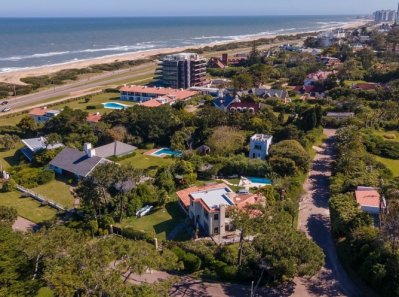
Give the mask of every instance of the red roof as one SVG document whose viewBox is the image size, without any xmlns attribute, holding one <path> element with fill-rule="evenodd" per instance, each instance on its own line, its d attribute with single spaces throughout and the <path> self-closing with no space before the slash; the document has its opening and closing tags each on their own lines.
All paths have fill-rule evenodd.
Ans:
<svg viewBox="0 0 399 297">
<path fill-rule="evenodd" d="M 259 111 L 260 109 L 260 105 L 259 103 L 247 102 L 235 102 L 231 104 L 230 104 L 228 108 L 230 112 L 233 109 L 249 110 L 251 107 L 255 113 Z"/>
<path fill-rule="evenodd" d="M 102 118 L 101 114 L 97 113 L 93 114 L 89 113 L 86 118 L 86 121 L 92 123 L 98 123 L 101 119 Z"/>
<path fill-rule="evenodd" d="M 359 190 L 355 191 L 355 195 L 357 203 L 361 206 L 375 207 L 379 207 L 380 205 L 380 194 L 374 189 L 370 189 L 368 190 Z"/>
<path fill-rule="evenodd" d="M 154 99 L 152 99 L 147 101 L 146 101 L 142 103 L 140 103 L 141 106 L 148 107 L 158 107 L 162 105 L 163 104 L 158 101 Z"/>
<path fill-rule="evenodd" d="M 161 96 L 169 96 L 174 97 L 178 100 L 185 100 L 198 94 L 197 92 L 186 90 L 180 90 L 169 88 L 158 88 L 154 87 L 138 86 L 130 85 L 132 86 L 126 86 L 121 88 L 120 91 L 123 92 L 138 93 L 151 94 Z"/>
<path fill-rule="evenodd" d="M 46 113 L 47 109 L 46 108 L 42 108 L 38 107 L 40 108 L 35 108 L 31 110 L 30 109 L 29 115 L 34 116 L 44 116 Z"/>
<path fill-rule="evenodd" d="M 212 189 L 223 188 L 227 186 L 223 183 L 218 183 L 220 184 L 213 184 L 205 186 L 200 187 L 198 186 L 191 187 L 177 192 L 176 193 L 181 203 L 187 208 L 189 208 L 190 204 L 190 194 L 196 192 L 210 190 Z"/>
</svg>

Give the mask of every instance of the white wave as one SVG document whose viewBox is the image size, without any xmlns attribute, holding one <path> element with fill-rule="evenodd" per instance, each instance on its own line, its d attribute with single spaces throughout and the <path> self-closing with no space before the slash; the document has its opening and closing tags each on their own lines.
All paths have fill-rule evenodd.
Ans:
<svg viewBox="0 0 399 297">
<path fill-rule="evenodd" d="M 2 58 L 0 56 L 0 61 L 17 61 L 29 59 L 40 58 L 45 57 L 49 57 L 63 55 L 70 53 L 69 51 L 64 51 L 62 52 L 54 52 L 44 53 L 40 53 L 29 55 L 14 56 L 10 57 L 6 57 Z"/>
</svg>

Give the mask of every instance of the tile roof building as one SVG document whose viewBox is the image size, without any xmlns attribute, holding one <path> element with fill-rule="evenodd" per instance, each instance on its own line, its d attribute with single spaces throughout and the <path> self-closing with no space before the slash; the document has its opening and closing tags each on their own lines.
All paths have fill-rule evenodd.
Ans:
<svg viewBox="0 0 399 297">
<path fill-rule="evenodd" d="M 227 185 L 222 183 L 223 184 L 213 184 L 200 187 L 196 186 L 176 192 L 180 202 L 179 203 L 183 209 L 188 215 L 194 226 L 202 230 L 206 235 L 211 236 L 218 234 L 223 235 L 228 231 L 232 229 L 231 222 L 227 217 L 226 210 L 230 207 L 244 208 L 248 205 L 265 202 L 262 196 L 255 194 L 239 194 L 232 191 Z"/>
<path fill-rule="evenodd" d="M 380 210 L 381 201 L 381 197 L 377 190 L 375 188 L 371 187 L 358 187 L 356 191 L 355 192 L 355 198 L 357 202 L 360 206 L 363 211 L 370 214 L 374 215 L 379 214 Z"/>
<path fill-rule="evenodd" d="M 152 99 L 156 99 L 162 97 L 166 97 L 171 100 L 178 101 L 185 101 L 198 94 L 197 92 L 193 91 L 177 89 L 159 87 L 155 87 L 139 86 L 131 85 L 129 86 L 125 86 L 120 89 L 120 96 L 121 100 L 128 101 L 140 102 L 140 103 L 148 101 Z"/>
<path fill-rule="evenodd" d="M 61 111 L 59 110 L 50 110 L 46 108 L 48 107 L 38 107 L 40 108 L 35 108 L 31 110 L 30 109 L 29 116 L 30 116 L 34 119 L 36 123 L 45 123 L 52 119 L 54 117 L 58 115 Z"/>
</svg>

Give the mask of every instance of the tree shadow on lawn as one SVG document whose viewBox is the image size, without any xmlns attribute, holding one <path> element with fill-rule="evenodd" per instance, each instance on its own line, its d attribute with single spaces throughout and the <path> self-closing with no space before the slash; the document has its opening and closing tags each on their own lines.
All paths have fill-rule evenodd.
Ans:
<svg viewBox="0 0 399 297">
<path fill-rule="evenodd" d="M 177 201 L 173 202 L 170 202 L 166 204 L 165 209 L 159 208 L 161 209 L 156 210 L 156 212 L 162 211 L 165 210 L 171 217 L 172 218 L 154 225 L 153 227 L 156 233 L 159 234 L 165 232 L 167 238 L 173 230 L 177 225 L 184 222 L 186 217 L 186 214 L 181 210 L 179 205 Z"/>
<path fill-rule="evenodd" d="M 17 166 L 23 164 L 25 164 L 23 156 L 19 149 L 13 154 L 15 155 L 5 157 L 3 160 L 10 166 Z M 0 152 L 6 152 L 6 150 L 0 150 Z M 27 162 L 26 163 L 27 165 Z"/>
</svg>

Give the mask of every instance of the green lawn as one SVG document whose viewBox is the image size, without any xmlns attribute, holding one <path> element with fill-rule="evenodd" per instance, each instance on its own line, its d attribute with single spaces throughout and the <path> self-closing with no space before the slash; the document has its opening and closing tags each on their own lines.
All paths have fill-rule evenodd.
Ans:
<svg viewBox="0 0 399 297">
<path fill-rule="evenodd" d="M 394 130 L 392 131 L 388 131 L 378 130 L 373 133 L 380 136 L 381 136 L 386 140 L 394 141 L 398 141 L 399 143 L 399 131 Z"/>
<path fill-rule="evenodd" d="M 129 164 L 139 169 L 155 169 L 159 167 L 170 165 L 174 163 L 174 159 L 169 157 L 163 158 L 146 155 L 144 155 L 144 153 L 149 150 L 139 149 L 135 151 L 135 155 L 129 158 L 118 161 L 117 162 L 121 164 Z"/>
<path fill-rule="evenodd" d="M 149 215 L 139 218 L 133 217 L 125 219 L 119 226 L 122 227 L 131 227 L 137 230 L 144 231 L 152 236 L 156 235 L 159 240 L 163 240 L 167 238 L 171 231 L 180 223 L 184 222 L 187 216 L 181 209 L 177 201 L 167 203 L 166 208 L 161 208 L 154 211 Z"/>
<path fill-rule="evenodd" d="M 56 202 L 68 208 L 72 208 L 74 203 L 74 198 L 70 191 L 70 186 L 66 182 L 62 180 L 57 177 L 57 179 L 48 183 L 44 185 L 39 186 L 30 190 L 34 192 L 43 196 L 48 199 Z"/>
<path fill-rule="evenodd" d="M 376 160 L 382 163 L 389 169 L 393 172 L 394 176 L 399 176 L 399 160 L 395 160 L 387 158 L 384 158 L 379 156 L 375 156 Z"/>
<path fill-rule="evenodd" d="M 7 168 L 9 167 L 18 165 L 20 163 L 20 159 L 19 157 L 21 156 L 18 152 L 19 149 L 23 146 L 22 143 L 18 143 L 16 148 L 9 151 L 6 151 L 0 150 L 0 166 L 4 167 L 2 168 Z"/>
<path fill-rule="evenodd" d="M 56 214 L 55 210 L 47 206 L 41 206 L 39 202 L 36 201 L 31 198 L 21 198 L 21 193 L 17 192 L 10 192 L 8 193 L 0 193 L 0 205 L 11 207 L 17 209 L 19 215 L 23 217 L 36 223 L 39 223 L 46 220 L 52 219 Z"/>
<path fill-rule="evenodd" d="M 360 80 L 346 80 L 345 82 L 344 80 L 344 85 L 349 87 L 353 87 L 351 86 L 353 85 L 364 83 L 368 83 L 366 81 Z"/>
</svg>

